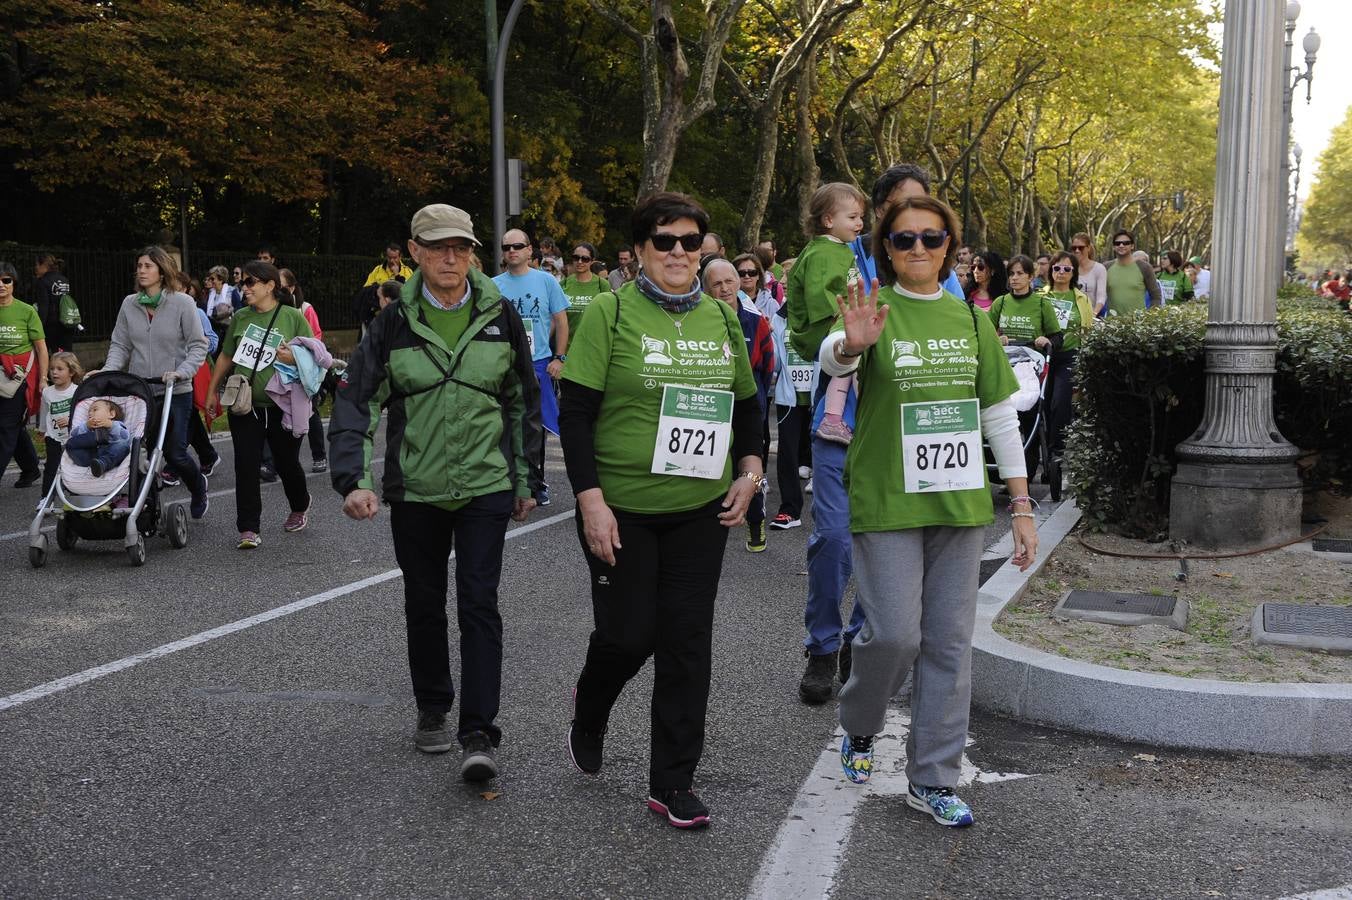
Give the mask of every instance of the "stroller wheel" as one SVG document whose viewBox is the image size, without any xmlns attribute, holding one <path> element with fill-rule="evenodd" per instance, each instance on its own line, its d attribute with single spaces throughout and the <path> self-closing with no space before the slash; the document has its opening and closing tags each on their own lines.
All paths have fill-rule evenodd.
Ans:
<svg viewBox="0 0 1352 900">
<path fill-rule="evenodd" d="M 145 563 L 146 555 L 145 540 L 143 535 L 138 534 L 136 544 L 126 547 L 127 554 L 131 565 L 137 567 L 141 566 Z"/>
<path fill-rule="evenodd" d="M 42 568 L 46 563 L 48 547 L 48 540 L 46 534 L 40 534 L 37 545 L 31 545 L 28 549 L 28 556 L 30 564 L 33 568 Z"/>
<path fill-rule="evenodd" d="M 79 538 L 66 518 L 63 517 L 58 519 L 55 529 L 57 545 L 61 550 L 66 551 L 72 550 L 76 545 Z"/>
<path fill-rule="evenodd" d="M 176 549 L 181 549 L 187 546 L 188 540 L 188 528 L 187 515 L 183 503 L 176 503 L 170 509 L 167 517 L 166 534 L 171 546 Z"/>
</svg>

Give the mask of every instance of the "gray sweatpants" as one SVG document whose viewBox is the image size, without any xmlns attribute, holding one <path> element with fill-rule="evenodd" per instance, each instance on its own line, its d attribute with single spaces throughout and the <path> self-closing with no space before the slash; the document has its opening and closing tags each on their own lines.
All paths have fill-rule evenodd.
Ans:
<svg viewBox="0 0 1352 900">
<path fill-rule="evenodd" d="M 969 721 L 971 682 L 971 656 L 984 528 L 933 526 L 902 531 L 853 534 L 853 552 L 858 601 L 864 608 L 866 623 L 853 641 L 853 662 L 850 678 L 839 694 L 839 721 L 846 734 L 873 735 L 883 731 L 888 704 L 915 665 L 905 774 L 911 782 L 929 787 L 957 787 Z"/>
</svg>

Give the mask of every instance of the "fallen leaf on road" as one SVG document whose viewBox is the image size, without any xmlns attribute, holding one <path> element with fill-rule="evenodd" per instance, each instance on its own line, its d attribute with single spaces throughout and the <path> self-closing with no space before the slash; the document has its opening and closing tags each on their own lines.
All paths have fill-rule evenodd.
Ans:
<svg viewBox="0 0 1352 900">
<path fill-rule="evenodd" d="M 1152 754 L 1141 753 L 1134 756 L 1135 759 L 1147 762 L 1157 762 L 1157 757 Z"/>
<path fill-rule="evenodd" d="M 481 792 L 481 798 L 487 801 L 491 801 L 496 799 L 501 795 L 497 792 L 488 791 L 488 792 Z"/>
</svg>

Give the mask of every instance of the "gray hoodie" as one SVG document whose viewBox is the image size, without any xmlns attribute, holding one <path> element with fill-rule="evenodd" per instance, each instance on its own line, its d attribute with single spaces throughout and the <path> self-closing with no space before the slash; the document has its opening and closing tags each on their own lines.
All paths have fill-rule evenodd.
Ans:
<svg viewBox="0 0 1352 900">
<path fill-rule="evenodd" d="M 145 307 L 137 302 L 137 294 L 130 294 L 123 300 L 113 332 L 104 369 L 126 371 L 155 383 L 160 382 L 164 373 L 172 371 L 179 375 L 173 390 L 174 395 L 192 392 L 192 378 L 206 358 L 208 343 L 203 332 L 196 304 L 187 294 L 165 290 L 152 319 Z"/>
</svg>

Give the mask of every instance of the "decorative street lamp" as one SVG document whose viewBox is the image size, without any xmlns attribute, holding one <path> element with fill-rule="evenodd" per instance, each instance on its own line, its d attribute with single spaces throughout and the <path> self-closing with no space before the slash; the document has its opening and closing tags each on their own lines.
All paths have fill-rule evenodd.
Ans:
<svg viewBox="0 0 1352 900">
<path fill-rule="evenodd" d="M 1285 25 L 1285 36 L 1282 81 L 1283 87 L 1282 150 L 1281 167 L 1283 195 L 1290 185 L 1290 171 L 1287 149 L 1290 145 L 1290 136 L 1294 92 L 1302 80 L 1307 84 L 1307 104 L 1311 101 L 1313 66 L 1322 41 L 1313 26 L 1303 39 L 1302 46 L 1305 53 L 1305 71 L 1292 64 L 1293 36 L 1301 10 L 1299 0 L 1289 0 L 1284 13 Z M 1282 239 L 1276 246 L 1280 264 L 1276 286 L 1280 286 L 1285 278 L 1286 251 L 1290 241 L 1290 216 L 1282 224 Z"/>
<path fill-rule="evenodd" d="M 1280 51 L 1282 9 L 1274 3 L 1232 2 L 1225 6 L 1213 245 L 1214 268 L 1206 337 L 1206 399 L 1204 417 L 1196 432 L 1176 448 L 1179 464 L 1171 485 L 1170 536 L 1203 547 L 1257 548 L 1298 536 L 1302 486 L 1294 463 L 1300 452 L 1282 437 L 1274 421 L 1272 387 L 1277 349 L 1274 246 L 1280 250 L 1288 185 L 1277 174 L 1288 145 L 1283 144 L 1282 59 Z"/>
<path fill-rule="evenodd" d="M 185 172 L 179 170 L 170 174 L 169 181 L 171 187 L 174 191 L 179 202 L 181 226 L 181 250 L 182 268 L 185 272 L 189 271 L 189 247 L 187 206 L 194 188 L 194 180 Z"/>
<path fill-rule="evenodd" d="M 1292 149 L 1292 155 L 1295 159 L 1294 176 L 1294 184 L 1290 197 L 1289 204 L 1287 234 L 1287 253 L 1294 251 L 1295 238 L 1299 225 L 1299 209 L 1298 192 L 1300 180 L 1300 174 L 1303 151 L 1300 143 L 1295 143 Z"/>
</svg>

